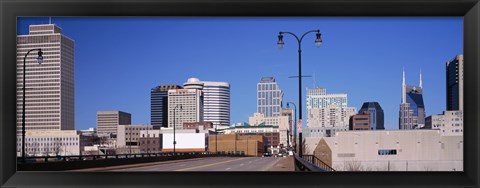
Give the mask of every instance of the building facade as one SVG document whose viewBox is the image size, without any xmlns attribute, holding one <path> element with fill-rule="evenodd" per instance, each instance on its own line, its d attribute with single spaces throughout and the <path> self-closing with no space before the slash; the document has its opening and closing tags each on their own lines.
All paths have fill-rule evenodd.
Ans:
<svg viewBox="0 0 480 188">
<path fill-rule="evenodd" d="M 441 134 L 441 135 L 450 136 L 454 136 L 463 135 L 463 111 L 458 110 L 460 111 L 444 111 L 443 114 L 428 116 L 425 121 L 426 121 L 426 126 L 424 126 L 428 129 L 439 129 Z"/>
<path fill-rule="evenodd" d="M 169 90 L 168 93 L 168 127 L 173 127 L 174 125 L 176 129 L 183 129 L 183 123 L 188 122 L 202 122 L 204 118 L 203 117 L 203 94 L 202 90 L 198 89 L 177 89 L 173 90 Z"/>
<path fill-rule="evenodd" d="M 156 129 L 157 130 L 161 130 L 159 126 L 147 125 L 118 125 L 117 128 L 116 147 L 119 148 L 128 148 L 127 150 L 133 147 L 138 150 L 139 143 L 140 139 L 141 136 L 150 137 L 146 134 L 154 134 Z M 141 131 L 145 131 L 145 135 L 144 133 L 142 136 Z M 150 131 L 154 132 L 150 133 Z"/>
<path fill-rule="evenodd" d="M 248 156 L 262 156 L 265 150 L 264 143 L 264 137 L 260 135 L 248 135 L 228 134 L 223 135 L 208 136 L 208 152 L 231 153 L 242 153 Z"/>
<path fill-rule="evenodd" d="M 406 85 L 405 80 L 405 71 L 403 71 L 402 92 L 402 100 L 400 105 L 399 118 L 399 129 L 416 129 L 421 128 L 425 126 L 425 108 L 423 99 L 422 76 L 420 72 L 420 82 L 419 86 Z"/>
<path fill-rule="evenodd" d="M 62 29 L 56 25 L 52 24 L 44 24 L 40 25 L 29 25 L 29 34 L 17 36 L 17 119 L 17 134 L 21 134 L 22 127 L 23 77 L 23 61 L 26 54 L 29 50 L 36 49 L 41 49 L 43 53 L 43 64 L 37 64 L 37 50 L 30 53 L 26 59 L 26 74 L 25 81 L 26 85 L 25 102 L 25 127 L 27 132 L 31 130 L 39 131 L 68 130 L 74 130 L 74 41 L 68 37 L 62 34 Z"/>
<path fill-rule="evenodd" d="M 80 155 L 84 148 L 85 143 L 86 143 L 83 135 L 81 135 L 80 131 L 73 130 L 69 130 L 37 131 L 32 131 L 34 130 L 26 132 L 25 143 L 25 150 L 26 156 L 63 156 Z M 20 156 L 21 154 L 21 138 L 17 138 L 17 155 Z"/>
<path fill-rule="evenodd" d="M 131 114 L 125 112 L 119 111 L 98 111 L 96 120 L 97 122 L 97 133 L 99 136 L 116 135 L 117 135 L 117 126 L 120 125 L 130 125 L 131 123 Z"/>
<path fill-rule="evenodd" d="M 446 82 L 447 104 L 447 111 L 459 111 L 457 110 L 463 111 L 463 81 L 464 77 L 463 72 L 464 72 L 463 67 L 464 62 L 462 54 L 458 54 L 453 60 L 446 62 Z"/>
<path fill-rule="evenodd" d="M 276 147 L 280 145 L 281 144 L 286 144 L 281 142 L 281 132 L 278 126 L 267 125 L 263 123 L 258 125 L 252 125 L 245 123 L 243 125 L 239 126 L 231 127 L 223 130 L 224 135 L 225 134 L 229 134 L 248 135 L 261 135 L 265 136 L 266 140 L 264 143 L 266 147 L 272 147 L 270 146 Z"/>
<path fill-rule="evenodd" d="M 350 117 L 349 130 L 370 130 L 372 126 L 371 125 L 371 119 L 370 121 L 371 116 L 369 112 L 368 111 L 364 111 L 364 112 L 354 115 Z"/>
<path fill-rule="evenodd" d="M 269 125 L 278 127 L 280 139 L 280 144 L 284 146 L 288 146 L 290 140 L 289 139 L 290 125 L 289 116 L 283 116 L 267 117 L 262 113 L 254 113 L 254 115 L 250 117 L 249 118 L 249 124 L 255 126 Z"/>
<path fill-rule="evenodd" d="M 321 108 L 325 108 L 333 106 L 336 107 L 347 107 L 347 94 L 327 94 L 325 88 L 316 87 L 312 89 L 307 89 L 307 111 L 308 109 Z"/>
<path fill-rule="evenodd" d="M 463 136 L 442 136 L 439 130 L 370 130 L 368 131 L 358 131 L 340 132 L 334 137 L 322 138 L 317 144 L 314 150 L 308 150 L 307 153 L 314 155 L 331 166 L 338 171 L 461 171 L 464 169 L 463 160 Z"/>
<path fill-rule="evenodd" d="M 139 140 L 138 141 L 140 153 L 157 153 L 161 152 L 162 148 L 162 135 L 160 131 L 161 130 L 153 130 L 149 129 L 151 130 L 141 130 L 139 134 L 140 134 Z"/>
<path fill-rule="evenodd" d="M 364 114 L 362 113 L 368 112 L 370 116 L 369 121 L 370 119 L 370 128 L 368 129 L 375 130 L 384 130 L 384 112 L 379 103 L 377 102 L 364 102 L 362 106 L 360 110 L 359 109 L 359 114 Z"/>
<path fill-rule="evenodd" d="M 324 88 L 317 87 L 312 89 L 307 89 L 307 127 L 310 128 L 321 128 L 319 127 L 328 128 L 339 127 L 343 129 L 348 130 L 349 119 L 352 115 L 356 114 L 356 108 L 347 106 L 347 94 L 327 94 Z"/>
<path fill-rule="evenodd" d="M 203 87 L 204 97 L 204 121 L 212 122 L 214 127 L 229 126 L 230 122 L 230 84 L 226 82 L 217 82 L 203 81 L 204 85 Z"/>
<path fill-rule="evenodd" d="M 276 81 L 274 77 L 262 77 L 260 81 L 257 84 L 257 112 L 265 114 L 265 117 L 272 117 L 281 116 L 282 112 L 283 93 Z"/>
<path fill-rule="evenodd" d="M 168 90 L 173 89 L 182 89 L 182 87 L 178 85 L 160 85 L 156 87 L 151 89 L 151 125 L 166 127 L 168 126 Z"/>
</svg>

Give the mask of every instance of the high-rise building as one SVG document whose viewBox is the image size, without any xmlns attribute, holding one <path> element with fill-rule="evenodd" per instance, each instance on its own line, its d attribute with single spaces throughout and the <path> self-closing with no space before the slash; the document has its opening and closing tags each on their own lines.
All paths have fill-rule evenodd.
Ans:
<svg viewBox="0 0 480 188">
<path fill-rule="evenodd" d="M 349 117 L 355 114 L 355 107 L 347 107 L 347 94 L 327 94 L 325 88 L 316 87 L 312 89 L 307 89 L 307 127 L 326 127 L 331 126 L 331 127 L 348 126 Z"/>
<path fill-rule="evenodd" d="M 307 89 L 307 111 L 310 107 L 310 109 L 315 108 L 326 108 L 333 105 L 335 107 L 347 107 L 347 94 L 327 94 L 325 88 L 316 87 L 312 89 Z"/>
<path fill-rule="evenodd" d="M 377 102 L 364 102 L 362 106 L 360 110 L 359 109 L 359 114 L 363 114 L 364 112 L 368 112 L 370 116 L 369 121 L 370 119 L 370 130 L 384 130 L 384 112 L 379 103 Z"/>
<path fill-rule="evenodd" d="M 176 129 L 183 129 L 183 122 L 203 122 L 204 117 L 203 114 L 203 91 L 199 89 L 175 89 L 168 91 L 168 127 L 173 127 L 174 125 Z"/>
<path fill-rule="evenodd" d="M 325 88 L 316 87 L 312 89 L 307 89 L 307 127 L 304 132 L 305 132 L 305 137 L 316 137 L 333 136 L 336 132 L 343 131 L 347 131 L 349 128 L 349 120 L 351 116 L 356 114 L 356 107 L 348 107 L 347 100 L 347 94 L 327 94 Z"/>
<path fill-rule="evenodd" d="M 276 81 L 274 77 L 262 77 L 260 81 L 257 84 L 257 112 L 265 114 L 265 117 L 272 117 L 281 116 L 282 112 L 283 93 Z"/>
<path fill-rule="evenodd" d="M 151 89 L 151 124 L 155 126 L 168 127 L 168 90 L 173 89 L 182 89 L 182 87 L 178 85 L 161 85 Z"/>
<path fill-rule="evenodd" d="M 399 118 L 399 129 L 413 129 L 422 128 L 425 124 L 425 108 L 423 99 L 422 76 L 420 72 L 420 82 L 419 86 L 406 85 L 405 80 L 405 71 L 403 71 L 402 92 L 402 100 L 400 105 Z"/>
<path fill-rule="evenodd" d="M 230 84 L 226 82 L 217 82 L 203 81 L 204 85 L 203 87 L 204 97 L 204 121 L 208 122 L 212 122 L 214 127 L 222 126 L 227 127 L 230 125 Z"/>
<path fill-rule="evenodd" d="M 203 91 L 203 117 L 204 121 L 208 122 L 212 122 L 214 127 L 218 128 L 220 126 L 228 127 L 230 123 L 230 84 L 226 82 L 222 82 L 202 81 L 196 78 L 189 78 L 185 84 L 184 82 L 184 89 L 197 89 Z"/>
<path fill-rule="evenodd" d="M 131 114 L 125 112 L 119 111 L 98 111 L 97 114 L 97 134 L 101 136 L 113 135 L 117 135 L 117 126 L 120 125 L 130 125 L 131 123 Z"/>
<path fill-rule="evenodd" d="M 22 125 L 22 111 L 23 93 L 22 89 L 23 85 L 23 61 L 27 52 L 32 49 L 41 49 L 43 53 L 43 64 L 37 64 L 37 51 L 30 53 L 26 59 L 26 77 L 25 81 L 26 85 L 25 102 L 25 126 L 27 133 L 29 130 L 42 131 L 67 130 L 74 130 L 74 41 L 68 37 L 62 34 L 62 29 L 56 25 L 52 24 L 44 24 L 40 25 L 29 25 L 29 35 L 17 35 L 17 133 L 21 135 Z"/>
<path fill-rule="evenodd" d="M 446 81 L 447 103 L 447 111 L 459 110 L 463 111 L 463 78 L 464 80 L 463 71 L 463 56 L 464 55 L 460 54 L 450 61 L 446 62 Z"/>
</svg>

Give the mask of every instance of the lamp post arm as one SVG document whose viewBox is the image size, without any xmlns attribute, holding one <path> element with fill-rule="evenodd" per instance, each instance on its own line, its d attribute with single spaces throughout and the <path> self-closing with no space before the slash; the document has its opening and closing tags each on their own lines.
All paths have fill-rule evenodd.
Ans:
<svg viewBox="0 0 480 188">
<path fill-rule="evenodd" d="M 25 123 L 25 92 L 26 86 L 26 59 L 30 52 L 35 51 L 41 51 L 40 47 L 36 49 L 32 49 L 27 52 L 24 57 L 23 62 L 23 73 L 22 78 L 23 76 L 22 95 L 22 162 L 25 163 L 25 136 L 26 132 Z"/>
</svg>

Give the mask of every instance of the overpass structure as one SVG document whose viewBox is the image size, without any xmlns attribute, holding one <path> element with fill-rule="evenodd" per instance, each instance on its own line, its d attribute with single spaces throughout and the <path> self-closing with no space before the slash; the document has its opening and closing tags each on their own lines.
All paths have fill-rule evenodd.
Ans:
<svg viewBox="0 0 480 188">
<path fill-rule="evenodd" d="M 140 171 L 314 171 L 323 172 L 336 171 L 314 156 L 308 155 L 304 155 L 300 158 L 296 153 L 294 156 L 276 157 L 249 157 L 244 155 L 244 153 L 214 153 L 204 152 L 202 153 L 164 153 L 105 155 L 72 156 L 54 157 L 28 157 L 25 163 L 18 163 L 17 166 L 18 171 L 114 171 L 127 172 L 131 171 L 135 172 Z"/>
</svg>

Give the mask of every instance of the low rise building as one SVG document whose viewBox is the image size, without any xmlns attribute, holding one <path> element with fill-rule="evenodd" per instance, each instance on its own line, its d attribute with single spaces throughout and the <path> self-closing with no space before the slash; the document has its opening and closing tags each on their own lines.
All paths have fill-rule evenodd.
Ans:
<svg viewBox="0 0 480 188">
<path fill-rule="evenodd" d="M 210 135 L 208 138 L 208 151 L 211 152 L 237 153 L 243 153 L 248 156 L 262 156 L 265 150 L 263 140 L 264 142 L 264 137 L 261 135 L 249 135 L 227 134 L 222 135 Z"/>
<path fill-rule="evenodd" d="M 462 111 L 445 111 L 441 114 L 429 116 L 425 119 L 425 128 L 428 129 L 438 129 L 442 135 L 450 136 L 459 135 L 463 135 L 463 115 Z"/>
<path fill-rule="evenodd" d="M 280 140 L 281 138 L 280 131 L 278 126 L 266 125 L 263 123 L 256 126 L 253 126 L 247 123 L 242 124 L 244 125 L 233 127 L 231 127 L 223 130 L 224 134 L 228 134 L 249 135 L 262 135 L 266 137 L 267 141 L 265 142 L 264 143 L 266 147 L 272 147 L 270 146 L 276 147 L 281 145 L 279 144 L 282 144 Z"/>
<path fill-rule="evenodd" d="M 80 131 L 72 130 L 63 130 L 41 131 L 37 131 L 31 130 L 26 132 L 25 139 L 25 152 L 26 156 L 65 156 L 80 155 L 84 148 L 85 141 L 85 137 L 80 134 Z M 17 141 L 17 156 L 21 156 L 22 148 L 21 143 L 21 136 L 18 136 Z"/>
<path fill-rule="evenodd" d="M 203 129 L 201 130 L 212 129 L 213 127 L 213 123 L 211 122 L 184 122 L 183 125 L 183 129 Z"/>
<path fill-rule="evenodd" d="M 463 171 L 463 136 L 445 136 L 441 134 L 440 130 L 427 130 L 417 129 L 415 130 L 392 130 L 360 131 L 338 132 L 335 137 L 325 137 L 320 140 L 314 150 L 306 153 L 311 153 L 338 171 Z"/>
<path fill-rule="evenodd" d="M 278 131 L 280 134 L 280 145 L 287 146 L 289 141 L 288 134 L 291 130 L 291 124 L 290 117 L 286 115 L 284 116 L 267 117 L 262 113 L 254 113 L 254 115 L 250 117 L 249 118 L 249 124 L 255 126 L 263 125 L 267 125 L 278 126 Z M 291 116 L 291 111 L 290 114 Z"/>
<path fill-rule="evenodd" d="M 145 125 L 118 125 L 117 128 L 116 147 L 117 153 L 139 153 L 140 151 L 139 144 L 140 138 L 141 136 L 140 131 L 145 130 L 146 132 L 147 128 L 150 131 L 155 130 L 159 130 L 161 126 Z"/>
<path fill-rule="evenodd" d="M 354 115 L 350 117 L 349 124 L 349 130 L 369 130 L 371 129 L 371 125 L 370 122 L 371 122 L 370 118 L 370 114 L 369 112 L 365 112 L 363 113 Z"/>
<path fill-rule="evenodd" d="M 139 148 L 141 153 L 159 153 L 162 149 L 162 135 L 160 130 L 141 130 L 140 133 L 139 144 Z"/>
</svg>

